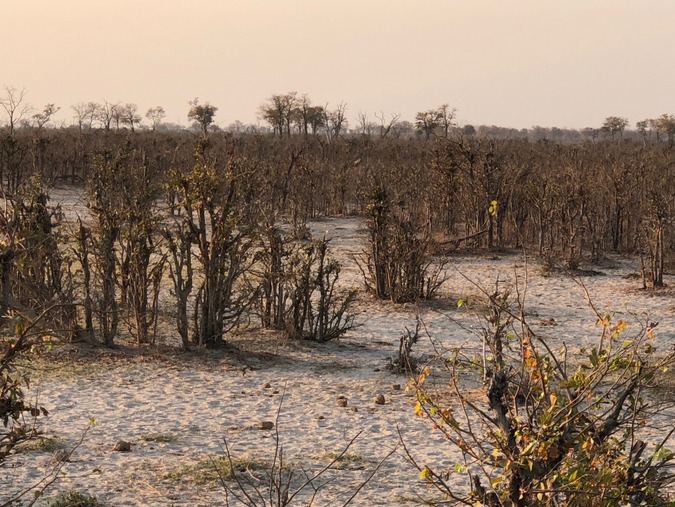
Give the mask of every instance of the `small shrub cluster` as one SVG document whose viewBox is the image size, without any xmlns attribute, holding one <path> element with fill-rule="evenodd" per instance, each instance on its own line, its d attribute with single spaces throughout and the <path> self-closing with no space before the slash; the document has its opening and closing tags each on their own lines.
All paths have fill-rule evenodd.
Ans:
<svg viewBox="0 0 675 507">
<path fill-rule="evenodd" d="M 256 280 L 260 280 L 258 287 L 258 308 L 263 326 L 284 330 L 289 337 L 325 342 L 338 338 L 354 327 L 354 317 L 351 311 L 356 295 L 355 291 L 341 292 L 337 287 L 340 271 L 340 264 L 329 256 L 328 239 L 298 243 L 287 242 L 280 230 L 274 227 L 269 230 L 260 252 L 260 264 L 262 268 L 256 275 Z"/>
<path fill-rule="evenodd" d="M 95 507 L 99 505 L 98 498 L 76 490 L 69 490 L 71 491 L 60 493 L 49 499 L 49 507 Z"/>
<path fill-rule="evenodd" d="M 414 302 L 420 299 L 430 299 L 434 297 L 444 280 L 442 275 L 445 263 L 441 261 L 434 266 L 432 262 L 431 251 L 432 244 L 429 232 L 419 233 L 409 212 L 400 205 L 394 205 L 392 197 L 386 189 L 379 186 L 372 195 L 368 207 L 369 248 L 365 253 L 365 261 L 361 267 L 367 288 L 381 299 L 388 299 L 396 303 Z"/>
</svg>

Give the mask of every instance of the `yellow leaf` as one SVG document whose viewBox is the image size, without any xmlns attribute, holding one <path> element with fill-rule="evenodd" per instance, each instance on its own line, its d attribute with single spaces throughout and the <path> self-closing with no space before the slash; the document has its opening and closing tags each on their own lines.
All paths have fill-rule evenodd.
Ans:
<svg viewBox="0 0 675 507">
<path fill-rule="evenodd" d="M 491 201 L 489 208 L 488 209 L 488 210 L 491 216 L 496 216 L 498 209 L 498 202 L 495 200 Z"/>
</svg>

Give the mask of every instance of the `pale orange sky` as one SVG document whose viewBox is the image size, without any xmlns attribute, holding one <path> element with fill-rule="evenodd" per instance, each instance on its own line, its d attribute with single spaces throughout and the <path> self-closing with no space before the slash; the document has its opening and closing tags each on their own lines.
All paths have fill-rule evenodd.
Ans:
<svg viewBox="0 0 675 507">
<path fill-rule="evenodd" d="M 26 100 L 37 108 L 51 101 L 62 108 L 58 117 L 71 121 L 70 105 L 85 101 L 136 103 L 142 112 L 159 104 L 167 110 L 167 121 L 187 123 L 188 101 L 196 97 L 220 107 L 215 120 L 223 127 L 236 120 L 255 123 L 258 107 L 271 93 L 306 92 L 316 105 L 347 103 L 350 123 L 355 126 L 357 112 L 395 114 L 412 121 L 416 112 L 447 103 L 457 108 L 460 122 L 521 128 L 535 125 L 566 127 L 599 126 L 607 115 L 626 116 L 631 122 L 675 111 L 675 0 L 277 0 L 0 0 L 0 84 L 26 89 Z"/>
</svg>

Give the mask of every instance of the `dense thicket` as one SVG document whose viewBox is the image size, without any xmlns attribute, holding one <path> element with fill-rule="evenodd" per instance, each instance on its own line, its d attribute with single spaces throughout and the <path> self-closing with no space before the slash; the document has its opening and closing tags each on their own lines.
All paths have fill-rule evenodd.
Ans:
<svg viewBox="0 0 675 507">
<path fill-rule="evenodd" d="M 281 284 L 267 268 L 257 285 L 250 280 L 270 246 L 268 233 L 284 220 L 288 226 L 282 237 L 293 242 L 306 239 L 308 218 L 359 213 L 372 221 L 377 195 L 386 195 L 387 212 L 397 223 L 382 230 L 409 237 L 411 248 L 403 251 L 393 269 L 387 264 L 369 266 L 372 288 L 381 287 L 380 296 L 400 299 L 395 290 L 384 286 L 383 276 L 409 277 L 414 283 L 403 293 L 423 296 L 428 281 L 416 269 L 426 264 L 435 246 L 474 249 L 526 249 L 576 267 L 582 259 L 599 260 L 610 251 L 642 255 L 646 282 L 662 285 L 665 262 L 675 246 L 672 231 L 675 150 L 667 143 L 618 139 L 565 143 L 454 134 L 446 138 L 377 138 L 361 135 L 330 138 L 309 135 L 286 138 L 252 134 L 128 131 L 26 128 L 0 134 L 0 179 L 7 209 L 3 225 L 2 313 L 18 308 L 43 308 L 72 296 L 85 322 L 75 326 L 72 308 L 61 311 L 60 324 L 78 327 L 112 345 L 121 318 L 139 343 L 152 343 L 159 307 L 179 308 L 175 323 L 184 344 L 220 344 L 223 334 L 242 317 L 246 308 L 262 300 L 263 323 L 269 324 L 270 289 Z M 90 215 L 75 233 L 65 235 L 43 202 L 49 187 L 66 183 L 88 189 Z M 54 256 L 27 247 L 35 240 Z M 161 291 L 162 278 L 174 281 L 170 291 Z M 21 254 L 36 266 L 13 262 Z M 397 238 L 384 236 L 375 240 L 387 245 Z"/>
</svg>

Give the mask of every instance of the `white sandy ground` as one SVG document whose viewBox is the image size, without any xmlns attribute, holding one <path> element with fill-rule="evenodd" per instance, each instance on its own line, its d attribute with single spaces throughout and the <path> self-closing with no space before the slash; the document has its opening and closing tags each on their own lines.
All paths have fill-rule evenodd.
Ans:
<svg viewBox="0 0 675 507">
<path fill-rule="evenodd" d="M 285 396 L 278 423 L 286 463 L 313 471 L 328 463 L 325 453 L 338 453 L 357 432 L 363 432 L 349 452 L 364 458 L 340 470 L 331 470 L 323 477 L 330 480 L 313 505 L 340 505 L 398 443 L 399 430 L 418 462 L 439 469 L 461 462 L 460 457 L 424 419 L 413 417 L 414 393 L 405 390 L 406 378 L 389 373 L 384 366 L 398 347 L 398 339 L 405 327 L 414 328 L 416 307 L 412 305 L 393 306 L 362 296 L 359 301 L 358 327 L 338 342 L 323 345 L 283 341 L 270 332 L 254 331 L 232 339 L 233 345 L 260 353 L 232 358 L 225 354 L 174 354 L 163 360 L 141 354 L 113 352 L 96 361 L 73 368 L 67 361 L 56 363 L 52 370 L 38 372 L 30 391 L 51 413 L 39 422 L 46 435 L 56 437 L 68 447 L 75 444 L 93 416 L 97 421 L 45 497 L 73 488 L 95 496 L 106 506 L 174 505 L 179 506 L 225 506 L 225 493 L 218 484 L 195 485 L 192 479 L 172 479 L 169 474 L 213 456 L 223 456 L 223 437 L 227 437 L 233 456 L 272 461 L 274 450 L 274 432 L 255 429 L 260 421 L 274 421 L 283 392 Z M 541 265 L 520 255 L 452 256 L 443 290 L 448 303 L 423 305 L 420 312 L 431 336 L 445 348 L 463 345 L 479 351 L 479 341 L 474 334 L 480 327 L 478 289 L 461 274 L 491 290 L 498 276 L 504 286 L 513 282 L 516 273 L 529 276 L 526 303 L 531 325 L 555 348 L 565 343 L 572 351 L 597 338 L 599 330 L 580 286 L 570 277 L 559 273 L 541 277 Z M 675 302 L 671 295 L 652 295 L 635 290 L 640 280 L 626 277 L 639 271 L 636 259 L 615 258 L 596 268 L 607 275 L 583 278 L 598 310 L 615 312 L 615 319 L 647 314 L 652 321 L 660 321 L 656 331 L 657 346 L 665 350 L 675 344 Z M 426 488 L 399 450 L 389 459 L 351 505 L 411 505 L 418 497 L 439 498 L 434 492 Z M 351 218 L 313 222 L 313 234 L 333 237 L 332 248 L 345 263 L 342 280 L 344 287 L 361 287 L 360 274 L 352 258 L 365 247 L 365 222 Z M 52 468 L 50 452 L 26 451 L 14 454 L 0 471 L 0 499 L 38 480 Z M 432 355 L 430 339 L 423 338 L 413 350 L 414 356 Z M 147 442 L 141 438 L 157 434 L 172 435 L 176 440 L 168 443 Z M 111 451 L 118 439 L 131 442 L 133 451 L 125 453 Z M 338 407 L 336 401 L 341 394 L 348 398 L 348 408 Z M 377 394 L 385 395 L 386 405 L 377 405 L 372 401 Z M 468 297 L 468 306 L 458 310 L 456 300 Z M 297 505 L 306 505 L 311 492 L 309 488 Z M 649 438 L 656 439 L 664 430 L 652 429 Z M 393 390 L 392 384 L 401 384 L 401 391 Z M 673 418 L 661 421 L 672 427 Z M 458 489 L 467 486 L 458 480 Z"/>
</svg>

